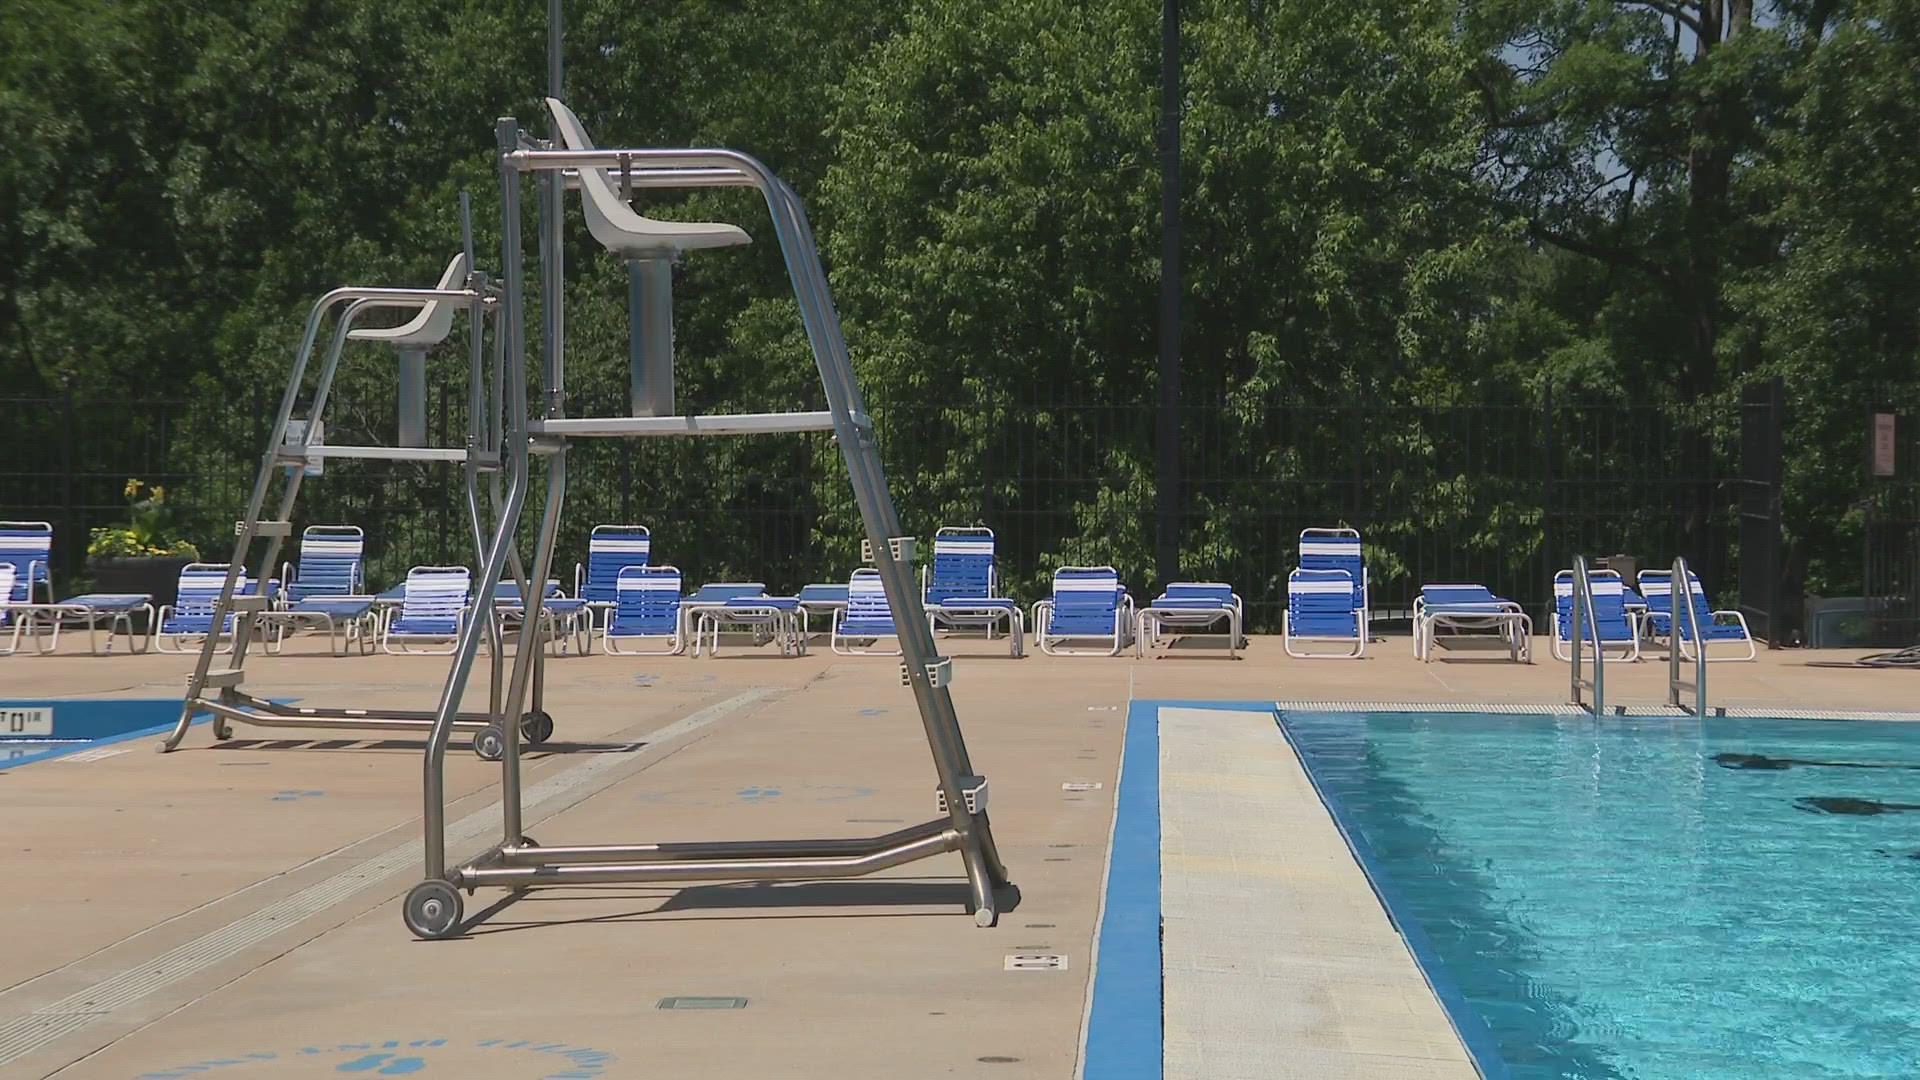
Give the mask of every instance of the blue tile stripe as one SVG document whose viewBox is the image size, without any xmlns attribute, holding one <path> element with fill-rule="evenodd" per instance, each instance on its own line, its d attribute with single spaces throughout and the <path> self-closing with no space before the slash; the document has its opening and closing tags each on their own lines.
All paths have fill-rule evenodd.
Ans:
<svg viewBox="0 0 1920 1080">
<path fill-rule="evenodd" d="M 41 746 L 45 749 L 13 759 L 0 761 L 0 772 L 120 742 L 165 734 L 175 726 L 182 703 L 182 699 L 18 699 L 0 701 L 0 706 L 21 707 L 83 707 L 88 704 L 105 704 L 118 708 L 151 709 L 156 716 L 169 717 L 162 722 L 129 731 L 89 738 L 83 734 L 76 740 L 68 742 L 66 736 L 56 736 L 64 741 L 56 743 L 31 743 L 8 741 L 0 745 Z M 192 723 L 196 726 L 206 723 L 211 717 L 211 713 L 197 713 Z M 63 723 L 56 713 L 56 725 Z"/>
<path fill-rule="evenodd" d="M 1105 896 L 1100 922 L 1095 972 L 1082 1072 L 1085 1080 L 1159 1080 L 1162 1076 L 1162 1022 L 1158 702 L 1134 701 L 1129 703 Z"/>
<path fill-rule="evenodd" d="M 1274 713 L 1274 701 L 1135 700 L 1129 703 L 1105 896 L 1099 929 L 1094 982 L 1081 1075 L 1087 1080 L 1159 1080 L 1163 1075 L 1163 1006 L 1160 869 L 1159 709 L 1167 707 Z"/>
</svg>

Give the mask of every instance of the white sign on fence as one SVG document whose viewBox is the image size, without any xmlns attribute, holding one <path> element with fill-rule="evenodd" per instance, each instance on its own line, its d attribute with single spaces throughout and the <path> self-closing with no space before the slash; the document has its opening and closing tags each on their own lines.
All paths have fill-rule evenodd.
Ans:
<svg viewBox="0 0 1920 1080">
<path fill-rule="evenodd" d="M 1876 477 L 1894 477 L 1896 469 L 1896 416 L 1890 413 L 1875 413 L 1873 419 L 1872 474 Z"/>
</svg>

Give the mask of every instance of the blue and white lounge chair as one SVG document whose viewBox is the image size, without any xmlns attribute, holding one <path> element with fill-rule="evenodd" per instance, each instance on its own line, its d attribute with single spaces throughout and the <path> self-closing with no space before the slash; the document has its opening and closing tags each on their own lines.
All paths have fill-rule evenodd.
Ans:
<svg viewBox="0 0 1920 1080">
<path fill-rule="evenodd" d="M 1757 648 L 1742 614 L 1736 610 L 1711 610 L 1698 575 L 1689 570 L 1691 599 L 1695 617 L 1706 646 L 1708 661 L 1751 661 L 1757 657 Z M 1676 635 L 1683 657 L 1691 661 L 1697 656 L 1692 630 L 1686 617 L 1677 615 L 1673 602 L 1671 570 L 1643 570 L 1638 573 L 1639 590 L 1647 605 L 1647 633 L 1654 638 L 1666 638 L 1669 648 L 1673 647 Z M 1717 642 L 1728 642 L 1744 647 L 1744 655 L 1732 654 L 1714 655 L 1711 647 Z"/>
<path fill-rule="evenodd" d="M 297 564 L 283 565 L 281 580 L 287 583 L 281 595 L 284 603 L 294 604 L 307 599 L 359 595 L 364 590 L 364 531 L 353 525 L 312 525 L 303 530 Z"/>
<path fill-rule="evenodd" d="M 1442 630 L 1465 631 L 1493 630 L 1507 647 L 1513 660 L 1530 663 L 1532 623 L 1520 604 L 1494 595 L 1487 587 L 1477 584 L 1435 584 L 1423 586 L 1421 595 L 1415 599 L 1413 614 L 1413 644 L 1415 658 L 1425 661 L 1432 658 L 1438 632 Z"/>
<path fill-rule="evenodd" d="M 25 614 L 15 615 L 10 609 L 15 605 L 12 597 L 16 574 L 14 563 L 0 559 L 0 635 L 7 635 L 7 643 L 0 647 L 0 655 L 10 655 L 18 650 L 20 635 L 25 619 Z"/>
<path fill-rule="evenodd" d="M 229 570 L 229 564 L 192 563 L 183 568 L 179 576 L 175 603 L 160 606 L 158 614 L 158 627 L 153 636 L 154 647 L 164 652 L 185 652 L 197 649 L 208 635 L 214 633 L 214 612 Z M 228 639 L 221 652 L 231 651 L 235 615 L 230 611 L 222 621 L 218 631 L 220 637 Z M 259 583 L 242 571 L 236 584 L 236 595 L 244 595 L 259 589 Z"/>
<path fill-rule="evenodd" d="M 1299 568 L 1290 573 L 1288 583 L 1288 606 L 1283 615 L 1283 647 L 1289 655 L 1299 658 L 1361 658 L 1366 644 L 1365 610 L 1360 603 L 1360 592 L 1355 588 L 1353 575 L 1348 569 L 1315 569 Z M 1307 641 L 1338 644 L 1342 651 L 1314 652 L 1302 647 Z"/>
<path fill-rule="evenodd" d="M 1598 625 L 1599 642 L 1589 640 L 1594 630 L 1583 623 L 1582 636 L 1587 645 L 1602 649 L 1612 647 L 1619 650 L 1619 659 L 1637 661 L 1640 657 L 1640 636 L 1638 628 L 1626 610 L 1626 591 L 1621 576 L 1614 570 L 1594 570 L 1589 572 L 1595 619 Z M 1567 661 L 1571 654 L 1571 629 L 1573 614 L 1573 571 L 1563 569 L 1554 578 L 1555 603 L 1551 640 L 1552 651 L 1557 660 Z"/>
<path fill-rule="evenodd" d="M 619 571 L 614 606 L 609 610 L 602 640 L 607 653 L 617 655 L 677 655 L 685 650 L 681 612 L 683 580 L 681 572 L 673 566 L 630 566 Z M 644 642 L 650 640 L 664 642 L 665 648 L 622 647 L 623 643 Z"/>
<path fill-rule="evenodd" d="M 1360 534 L 1352 528 L 1304 528 L 1300 535 L 1298 568 L 1304 570 L 1340 570 L 1348 573 L 1353 583 L 1354 608 L 1358 611 L 1363 637 L 1370 625 L 1370 579 L 1364 564 Z"/>
<path fill-rule="evenodd" d="M 590 609 L 602 612 L 601 624 L 616 601 L 620 575 L 626 568 L 649 565 L 650 556 L 650 531 L 645 525 L 597 525 L 590 531 L 588 563 L 575 565 L 575 597 L 586 602 Z"/>
<path fill-rule="evenodd" d="M 1167 629 L 1199 630 L 1221 621 L 1228 623 L 1227 656 L 1232 659 L 1243 644 L 1244 607 L 1241 599 L 1228 584 L 1209 582 L 1176 582 L 1168 585 L 1165 592 L 1139 611 L 1135 653 L 1144 657 L 1146 650 L 1157 644 L 1162 632 Z"/>
<path fill-rule="evenodd" d="M 39 590 L 45 602 L 51 603 L 53 599 L 50 574 L 50 565 L 53 531 L 50 523 L 42 521 L 0 521 L 0 562 L 11 566 L 15 572 L 8 594 L 14 604 L 29 604 L 35 602 L 35 590 Z"/>
<path fill-rule="evenodd" d="M 1034 637 L 1042 652 L 1052 655 L 1119 655 L 1131 640 L 1134 627 L 1134 604 L 1112 566 L 1085 567 L 1067 566 L 1054 571 L 1052 598 L 1039 601 L 1033 607 Z M 1059 643 L 1075 639 L 1103 639 L 1111 644 L 1104 650 L 1062 648 Z"/>
<path fill-rule="evenodd" d="M 847 607 L 836 613 L 830 632 L 830 646 L 833 652 L 843 655 L 900 655 L 897 630 L 878 570 L 873 567 L 855 570 L 849 581 Z M 892 651 L 854 646 L 853 641 L 894 637 L 896 644 Z"/>
<path fill-rule="evenodd" d="M 932 629 L 974 627 L 982 629 L 990 639 L 1003 622 L 1010 641 L 1011 656 L 1023 655 L 1025 617 L 1017 601 L 1000 595 L 1000 585 L 995 564 L 995 538 L 991 529 L 984 527 L 943 527 L 935 533 L 933 563 L 923 570 L 923 601 Z"/>
<path fill-rule="evenodd" d="M 411 568 L 405 581 L 400 606 L 386 610 L 380 637 L 381 650 L 391 655 L 420 654 L 446 655 L 455 651 L 459 634 L 471 612 L 471 572 L 464 566 L 424 566 Z"/>
</svg>

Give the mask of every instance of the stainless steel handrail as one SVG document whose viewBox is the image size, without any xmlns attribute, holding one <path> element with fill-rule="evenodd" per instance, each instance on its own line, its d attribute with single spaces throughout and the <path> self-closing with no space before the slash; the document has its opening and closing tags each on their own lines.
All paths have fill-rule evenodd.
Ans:
<svg viewBox="0 0 1920 1080">
<path fill-rule="evenodd" d="M 1694 680 L 1695 704 L 1693 711 L 1696 716 L 1705 716 L 1707 711 L 1707 666 L 1706 645 L 1693 601 L 1692 577 L 1684 556 L 1676 556 L 1671 571 L 1669 665 L 1669 705 L 1681 708 L 1680 693 L 1683 682 L 1681 678 L 1681 612 L 1684 607 L 1686 623 L 1696 647 Z"/>
<path fill-rule="evenodd" d="M 1605 713 L 1604 674 L 1604 651 L 1592 597 L 1590 575 L 1585 557 L 1576 555 L 1573 562 L 1572 596 L 1569 610 L 1571 649 L 1571 702 L 1576 705 L 1584 705 L 1582 690 L 1590 685 L 1593 691 L 1592 711 L 1597 717 Z M 1583 614 L 1586 627 L 1591 630 L 1594 644 L 1593 679 L 1589 685 L 1582 679 L 1583 641 Z"/>
</svg>

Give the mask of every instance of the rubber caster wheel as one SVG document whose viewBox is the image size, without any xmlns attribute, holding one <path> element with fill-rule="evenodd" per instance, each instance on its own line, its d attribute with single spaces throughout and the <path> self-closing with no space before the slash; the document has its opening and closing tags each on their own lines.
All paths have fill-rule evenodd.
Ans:
<svg viewBox="0 0 1920 1080">
<path fill-rule="evenodd" d="M 428 940 L 442 939 L 453 935 L 460 929 L 463 913 L 463 905 L 458 892 L 451 883 L 441 880 L 430 880 L 418 884 L 410 890 L 404 901 L 403 918 L 409 930 L 418 938 Z"/>
<path fill-rule="evenodd" d="M 551 716 L 543 710 L 536 710 L 525 715 L 522 720 L 522 734 L 528 745 L 536 746 L 546 743 L 551 737 L 555 728 L 554 722 Z"/>
<path fill-rule="evenodd" d="M 489 725 L 473 737 L 472 747 L 477 756 L 483 760 L 492 762 L 501 760 L 504 755 L 505 738 L 504 731 L 497 726 Z"/>
</svg>

